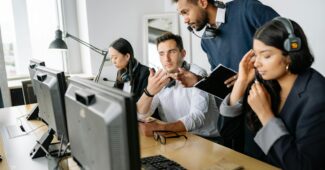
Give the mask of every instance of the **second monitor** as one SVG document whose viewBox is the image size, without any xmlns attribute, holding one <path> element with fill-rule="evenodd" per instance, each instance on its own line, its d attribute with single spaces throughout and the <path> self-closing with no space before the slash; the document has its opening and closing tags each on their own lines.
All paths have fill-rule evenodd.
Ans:
<svg viewBox="0 0 325 170">
<path fill-rule="evenodd" d="M 67 118 L 70 144 L 71 148 L 71 154 L 83 169 L 97 169 L 120 170 L 136 170 L 140 169 L 140 161 L 139 142 L 136 106 L 132 96 L 119 90 L 100 85 L 88 80 L 73 77 L 69 79 L 69 86 L 66 93 L 65 98 L 67 113 Z"/>
<path fill-rule="evenodd" d="M 46 155 L 42 150 L 42 146 L 47 150 L 51 142 L 54 134 L 59 138 L 64 145 L 68 145 L 68 133 L 67 129 L 64 96 L 66 89 L 66 84 L 65 79 L 64 72 L 56 70 L 41 66 L 35 67 L 35 72 L 33 78 L 33 84 L 34 90 L 36 94 L 39 107 L 39 112 L 38 116 L 48 125 L 50 130 L 39 140 L 40 144 L 36 144 L 34 148 L 31 153 L 31 158 L 35 158 Z"/>
</svg>

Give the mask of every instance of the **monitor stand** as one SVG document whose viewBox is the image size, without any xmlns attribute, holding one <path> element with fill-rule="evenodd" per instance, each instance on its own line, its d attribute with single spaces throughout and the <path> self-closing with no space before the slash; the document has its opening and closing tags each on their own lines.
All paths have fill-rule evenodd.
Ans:
<svg viewBox="0 0 325 170">
<path fill-rule="evenodd" d="M 48 150 L 55 133 L 53 129 L 50 129 L 44 134 L 43 135 L 39 141 L 37 141 L 36 145 L 35 145 L 30 153 L 30 155 L 32 159 L 45 156 L 48 154 L 49 154 L 49 152 Z"/>
<path fill-rule="evenodd" d="M 38 117 L 39 109 L 38 105 L 37 103 L 26 117 L 27 120 L 36 120 L 39 116 Z"/>
</svg>

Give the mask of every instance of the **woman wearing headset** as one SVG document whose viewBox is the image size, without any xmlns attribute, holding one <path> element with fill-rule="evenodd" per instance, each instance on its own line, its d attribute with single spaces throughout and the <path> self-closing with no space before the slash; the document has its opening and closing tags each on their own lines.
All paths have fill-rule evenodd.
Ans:
<svg viewBox="0 0 325 170">
<path fill-rule="evenodd" d="M 218 125 L 220 132 L 223 137 L 227 137 L 242 136 L 244 148 L 244 153 L 261 160 L 270 163 L 283 169 L 292 169 L 296 170 L 301 169 L 323 169 L 325 166 L 325 133 L 323 132 L 325 128 L 325 80 L 323 76 L 311 67 L 314 59 L 309 49 L 304 32 L 298 24 L 285 18 L 278 17 L 267 23 L 256 31 L 254 36 L 253 45 L 253 49 L 246 54 L 241 61 L 239 67 L 238 79 L 235 83 L 231 94 L 226 97 L 220 107 L 220 116 L 218 121 Z"/>
<path fill-rule="evenodd" d="M 127 40 L 123 38 L 119 38 L 112 43 L 109 47 L 109 53 L 111 60 L 114 65 L 118 70 L 117 75 L 116 82 L 114 85 L 114 87 L 133 94 L 136 101 L 139 99 L 142 94 L 144 89 L 147 85 L 147 81 L 149 74 L 149 68 L 143 65 L 135 59 L 133 49 L 131 45 Z"/>
</svg>

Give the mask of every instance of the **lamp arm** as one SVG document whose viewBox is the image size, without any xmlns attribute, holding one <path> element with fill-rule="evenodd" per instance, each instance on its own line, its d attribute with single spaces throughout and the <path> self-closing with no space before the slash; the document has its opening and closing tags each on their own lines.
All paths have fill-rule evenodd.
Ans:
<svg viewBox="0 0 325 170">
<path fill-rule="evenodd" d="M 104 56 L 102 61 L 98 72 L 94 80 L 94 82 L 98 83 L 102 70 L 104 66 L 104 64 L 107 59 L 107 57 L 108 51 L 105 51 L 98 48 L 78 38 L 68 33 L 66 33 L 65 36 L 65 38 L 70 38 L 86 46 L 92 50 Z"/>
<path fill-rule="evenodd" d="M 107 54 L 108 53 L 104 54 L 103 60 L 102 61 L 98 72 L 94 80 L 94 82 L 98 83 L 102 70 L 104 66 L 105 60 L 106 62 Z"/>
<path fill-rule="evenodd" d="M 70 38 L 88 47 L 92 50 L 104 56 L 105 56 L 105 61 L 106 59 L 106 57 L 108 52 L 100 49 L 80 39 L 68 33 L 66 33 L 65 36 L 66 38 Z"/>
</svg>

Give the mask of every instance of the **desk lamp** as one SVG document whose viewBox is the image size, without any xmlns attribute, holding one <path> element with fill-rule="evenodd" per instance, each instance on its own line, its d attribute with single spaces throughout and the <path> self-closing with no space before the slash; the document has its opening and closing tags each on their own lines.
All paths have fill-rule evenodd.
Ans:
<svg viewBox="0 0 325 170">
<path fill-rule="evenodd" d="M 95 78 L 94 80 L 97 84 L 100 77 L 105 61 L 108 60 L 107 57 L 108 52 L 100 49 L 78 38 L 77 37 L 70 34 L 66 32 L 64 36 L 64 38 L 70 38 L 86 46 L 92 50 L 102 55 L 103 57 L 103 59 L 99 69 L 98 73 Z M 51 49 L 58 49 L 67 50 L 67 46 L 65 42 L 62 39 L 62 31 L 58 29 L 55 33 L 55 40 L 51 42 L 50 46 L 48 47 Z"/>
</svg>

